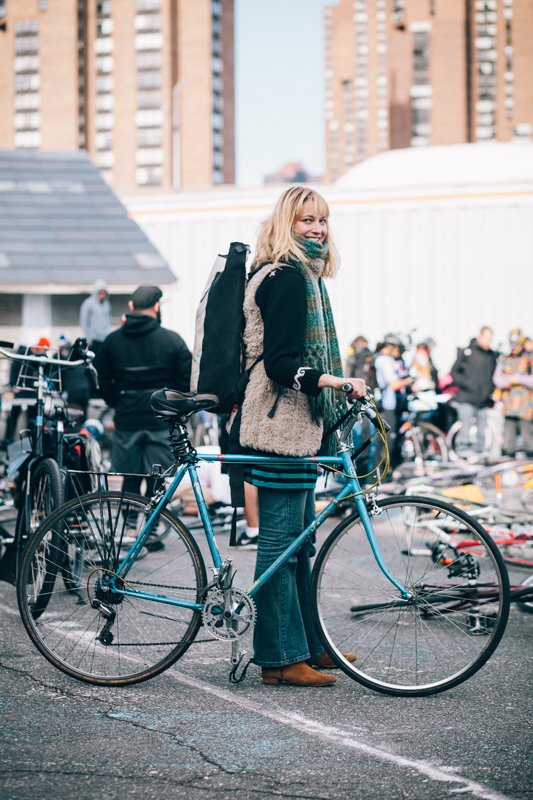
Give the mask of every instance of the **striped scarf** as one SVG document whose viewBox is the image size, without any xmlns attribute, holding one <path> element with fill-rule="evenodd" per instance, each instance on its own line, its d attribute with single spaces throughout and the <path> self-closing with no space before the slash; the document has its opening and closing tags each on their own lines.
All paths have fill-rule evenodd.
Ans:
<svg viewBox="0 0 533 800">
<path fill-rule="evenodd" d="M 292 260 L 291 264 L 296 267 L 305 279 L 307 303 L 307 313 L 305 335 L 300 359 L 304 365 L 338 377 L 343 377 L 342 362 L 329 298 L 323 277 L 321 277 L 328 251 L 328 243 L 320 243 L 297 236 L 298 243 L 309 259 L 305 262 Z M 314 422 L 323 421 L 325 431 L 347 410 L 346 398 L 339 392 L 329 387 L 322 389 L 318 397 L 309 397 Z M 320 455 L 336 455 L 336 444 L 333 437 L 329 437 L 321 451 Z"/>
</svg>

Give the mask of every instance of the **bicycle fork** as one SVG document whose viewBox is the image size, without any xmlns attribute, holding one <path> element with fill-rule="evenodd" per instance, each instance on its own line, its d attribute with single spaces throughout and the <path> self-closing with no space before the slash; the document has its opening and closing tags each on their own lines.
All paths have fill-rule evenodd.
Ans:
<svg viewBox="0 0 533 800">
<path fill-rule="evenodd" d="M 354 466 L 351 459 L 348 445 L 342 442 L 339 446 L 339 454 L 342 459 L 344 469 L 346 473 L 352 476 L 352 486 L 355 495 L 354 500 L 362 522 L 374 556 L 381 570 L 386 577 L 401 593 L 401 599 L 407 602 L 413 599 L 413 594 L 400 582 L 394 577 L 385 564 L 374 530 L 372 519 L 364 499 Z"/>
</svg>

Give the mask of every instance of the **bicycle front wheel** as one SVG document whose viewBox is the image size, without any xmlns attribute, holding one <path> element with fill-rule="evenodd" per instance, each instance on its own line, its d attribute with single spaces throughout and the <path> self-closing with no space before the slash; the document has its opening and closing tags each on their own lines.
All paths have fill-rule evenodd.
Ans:
<svg viewBox="0 0 533 800">
<path fill-rule="evenodd" d="M 128 551 L 148 519 L 146 498 L 118 492 L 102 492 L 70 501 L 55 512 L 34 535 L 25 552 L 17 585 L 18 602 L 23 622 L 31 639 L 40 652 L 55 666 L 72 677 L 92 684 L 105 685 L 126 685 L 146 680 L 166 669 L 184 654 L 196 635 L 201 623 L 201 614 L 197 609 L 158 602 L 142 596 L 125 596 L 114 590 L 110 583 Z M 134 562 L 124 580 L 116 579 L 115 588 L 128 588 L 136 592 L 201 603 L 207 581 L 203 559 L 197 545 L 184 525 L 164 509 L 158 514 L 153 527 L 155 537 L 164 532 L 164 548 L 143 550 L 143 559 Z M 83 560 L 76 559 L 76 572 L 67 576 L 67 590 L 59 580 L 49 585 L 46 611 L 37 618 L 32 607 L 32 573 L 36 560 L 44 559 L 46 568 L 55 573 L 60 568 L 65 569 L 65 551 L 74 541 Z"/>
<path fill-rule="evenodd" d="M 464 512 L 438 500 L 414 497 L 388 499 L 378 502 L 379 513 L 371 517 L 376 537 L 386 568 L 413 596 L 406 601 L 378 566 L 361 520 L 357 513 L 344 520 L 328 537 L 316 559 L 312 576 L 315 624 L 325 649 L 343 671 L 361 684 L 383 693 L 395 695 L 422 696 L 444 691 L 469 678 L 487 661 L 503 635 L 509 612 L 509 579 L 499 551 L 483 528 Z M 348 651 L 357 654 L 357 661 L 351 665 L 341 654 Z"/>
</svg>

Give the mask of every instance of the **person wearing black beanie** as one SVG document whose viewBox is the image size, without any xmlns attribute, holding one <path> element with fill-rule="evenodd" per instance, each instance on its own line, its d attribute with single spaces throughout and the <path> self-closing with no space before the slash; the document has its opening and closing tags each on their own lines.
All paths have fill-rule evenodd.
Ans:
<svg viewBox="0 0 533 800">
<path fill-rule="evenodd" d="M 132 293 L 124 324 L 105 338 L 95 361 L 102 395 L 107 404 L 115 409 L 115 425 L 112 454 L 112 470 L 117 472 L 151 474 L 153 464 L 160 464 L 164 470 L 172 464 L 172 455 L 167 441 L 168 431 L 166 424 L 156 419 L 150 405 L 150 399 L 153 392 L 165 386 L 172 386 L 183 391 L 189 391 L 192 356 L 186 344 L 178 334 L 161 326 L 160 303 L 162 292 L 157 286 L 141 285 Z M 141 484 L 141 478 L 129 479 L 127 489 L 139 493 Z M 154 480 L 147 480 L 147 495 L 153 494 Z"/>
</svg>

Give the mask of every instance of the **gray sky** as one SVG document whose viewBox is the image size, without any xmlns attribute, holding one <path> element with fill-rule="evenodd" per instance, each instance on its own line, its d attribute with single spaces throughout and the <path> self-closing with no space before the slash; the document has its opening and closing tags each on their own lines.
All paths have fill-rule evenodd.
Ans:
<svg viewBox="0 0 533 800">
<path fill-rule="evenodd" d="M 242 186 L 262 185 L 264 175 L 275 172 L 287 161 L 300 161 L 311 174 L 322 174 L 324 167 L 323 58 L 322 9 L 335 2 L 323 0 L 235 0 L 236 110 L 236 143 L 237 183 Z"/>
</svg>

